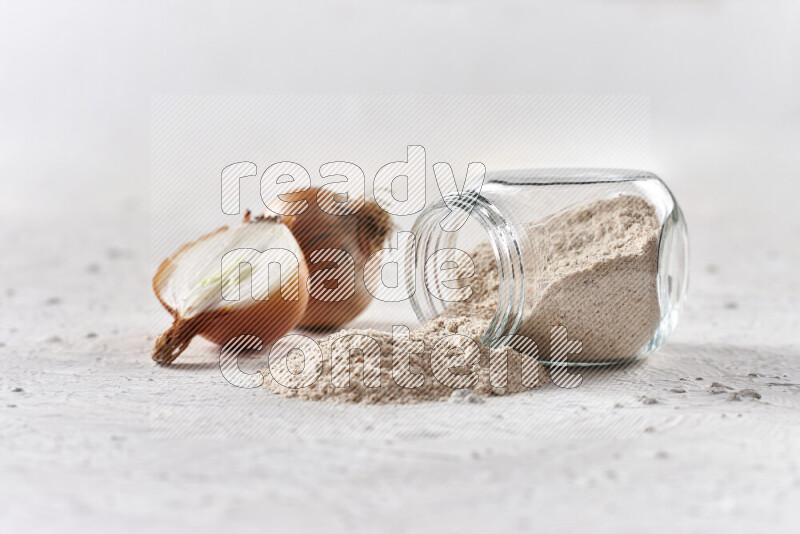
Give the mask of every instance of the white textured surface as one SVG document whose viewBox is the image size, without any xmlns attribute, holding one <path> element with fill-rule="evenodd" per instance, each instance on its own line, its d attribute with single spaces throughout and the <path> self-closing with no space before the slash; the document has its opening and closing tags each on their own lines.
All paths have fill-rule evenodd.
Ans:
<svg viewBox="0 0 800 534">
<path fill-rule="evenodd" d="M 103 4 L 66 5 L 7 2 L 1 16 L 3 53 L 0 244 L 0 532 L 283 531 L 351 532 L 374 531 L 796 532 L 800 517 L 800 261 L 798 89 L 797 4 L 719 2 L 586 5 L 535 10 L 519 5 L 462 8 L 443 1 L 385 8 L 282 7 L 251 15 L 206 3 L 201 7 L 130 8 L 120 13 Z M 249 92 L 479 92 L 651 94 L 654 170 L 667 179 L 685 209 L 692 239 L 690 300 L 678 329 L 667 345 L 643 364 L 602 375 L 588 375 L 578 390 L 549 389 L 478 405 L 419 406 L 394 410 L 301 404 L 231 387 L 219 375 L 212 346 L 197 342 L 177 367 L 158 369 L 148 358 L 152 338 L 165 323 L 149 291 L 148 106 L 153 93 Z M 739 389 L 755 388 L 763 398 L 736 402 L 707 390 L 714 381 Z M 367 37 L 354 21 L 374 29 Z"/>
<path fill-rule="evenodd" d="M 586 374 L 582 387 L 570 391 L 553 388 L 478 405 L 428 405 L 395 409 L 318 405 L 270 397 L 265 390 L 247 391 L 232 387 L 220 377 L 212 347 L 199 341 L 173 369 L 156 368 L 149 359 L 155 317 L 148 285 L 147 220 L 141 204 L 119 206 L 99 224 L 51 213 L 3 232 L 4 274 L 3 325 L 0 370 L 0 508 L 4 532 L 25 524 L 25 530 L 139 530 L 144 526 L 197 532 L 229 528 L 282 530 L 302 527 L 317 531 L 410 530 L 542 529 L 571 531 L 583 524 L 593 531 L 639 531 L 644 527 L 692 527 L 708 524 L 732 532 L 758 530 L 765 520 L 777 531 L 791 531 L 799 519 L 796 505 L 800 492 L 800 304 L 791 262 L 797 261 L 797 247 L 772 250 L 755 232 L 749 240 L 733 218 L 741 206 L 732 198 L 721 221 L 692 208 L 694 195 L 685 201 L 696 249 L 692 297 L 678 330 L 668 345 L 643 364 L 599 375 Z M 737 389 L 755 388 L 762 400 L 729 401 L 727 393 L 713 395 L 707 390 L 714 380 Z M 729 220 L 732 232 L 716 233 L 714 223 Z M 751 251 L 746 261 L 736 261 L 736 247 Z M 795 239 L 786 228 L 785 243 Z"/>
</svg>

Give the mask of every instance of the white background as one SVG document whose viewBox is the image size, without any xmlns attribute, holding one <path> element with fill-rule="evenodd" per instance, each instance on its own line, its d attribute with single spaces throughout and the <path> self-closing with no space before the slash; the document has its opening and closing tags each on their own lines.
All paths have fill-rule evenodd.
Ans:
<svg viewBox="0 0 800 534">
<path fill-rule="evenodd" d="M 800 2 L 644 1 L 604 2 L 98 2 L 10 2 L 0 6 L 0 367 L 0 531 L 219 530 L 407 531 L 535 530 L 572 532 L 795 531 L 800 487 L 800 322 L 798 181 L 800 170 Z M 678 329 L 667 345 L 641 366 L 589 381 L 574 395 L 548 389 L 504 402 L 381 413 L 279 401 L 253 391 L 251 412 L 213 366 L 214 348 L 198 343 L 182 368 L 160 369 L 148 360 L 154 334 L 150 247 L 151 101 L 156 95 L 205 94 L 629 94 L 650 97 L 648 167 L 666 179 L 684 208 L 692 240 L 690 300 Z M 205 408 L 234 420 L 279 421 L 288 438 L 258 433 L 230 438 L 230 429 L 209 429 L 193 419 L 167 437 L 152 434 L 159 413 L 185 409 L 196 418 Z M 351 422 L 345 439 L 314 440 L 304 426 L 316 419 Z M 759 390 L 762 400 L 735 402 L 709 392 L 711 382 Z M 166 404 L 164 391 L 179 387 L 187 406 Z M 505 439 L 480 439 L 469 431 L 488 425 Z"/>
<path fill-rule="evenodd" d="M 796 218 L 775 206 L 792 195 L 800 160 L 800 69 L 798 65 L 800 7 L 797 2 L 630 2 L 625 0 L 605 2 L 292 2 L 2 2 L 0 162 L 3 172 L 2 216 L 13 220 L 33 207 L 47 209 L 83 199 L 98 207 L 145 197 L 149 182 L 150 114 L 152 96 L 167 94 L 303 94 L 355 93 L 498 94 L 629 94 L 650 96 L 652 170 L 663 176 L 681 199 L 690 222 L 694 211 L 710 210 L 719 224 L 742 218 L 769 219 L 776 225 L 792 225 Z M 769 232 L 755 240 L 758 247 L 787 248 Z M 728 199 L 748 198 L 745 212 Z M 696 260 L 703 261 L 703 247 L 695 245 Z"/>
</svg>

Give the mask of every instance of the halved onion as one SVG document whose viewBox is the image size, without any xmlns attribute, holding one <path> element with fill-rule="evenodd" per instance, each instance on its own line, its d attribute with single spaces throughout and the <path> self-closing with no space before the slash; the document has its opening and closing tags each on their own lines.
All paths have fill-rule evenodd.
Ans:
<svg viewBox="0 0 800 534">
<path fill-rule="evenodd" d="M 157 339 L 152 356 L 159 364 L 170 364 L 185 350 L 194 336 L 198 335 L 220 345 L 239 335 L 256 335 L 268 346 L 295 327 L 303 317 L 308 301 L 308 294 L 304 286 L 308 271 L 305 259 L 298 243 L 287 226 L 274 217 L 259 217 L 251 220 L 248 211 L 243 224 L 233 228 L 223 227 L 181 247 L 172 257 L 163 261 L 153 279 L 153 287 L 158 299 L 174 318 L 173 325 Z M 288 260 L 281 264 L 280 274 L 268 268 L 270 260 L 277 257 Z M 268 256 L 260 253 L 269 250 L 276 251 L 277 256 Z M 247 280 L 251 288 L 250 295 L 242 289 Z"/>
</svg>

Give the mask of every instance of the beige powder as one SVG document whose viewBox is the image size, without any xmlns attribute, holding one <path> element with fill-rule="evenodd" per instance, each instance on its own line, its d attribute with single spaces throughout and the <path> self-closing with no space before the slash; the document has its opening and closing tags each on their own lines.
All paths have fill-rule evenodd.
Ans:
<svg viewBox="0 0 800 534">
<path fill-rule="evenodd" d="M 398 337 L 398 347 L 392 347 L 392 333 L 373 330 L 343 330 L 318 341 L 323 357 L 317 361 L 291 354 L 264 371 L 266 387 L 278 395 L 303 399 L 374 404 L 440 401 L 459 397 L 463 389 L 470 389 L 479 397 L 516 393 L 541 385 L 546 373 L 539 362 L 509 348 L 489 349 L 480 342 L 484 323 L 464 317 L 437 317 L 411 332 L 408 338 Z M 311 373 L 320 377 L 313 383 L 302 388 L 304 365 L 312 365 Z M 434 347 L 445 337 L 449 350 L 434 354 Z M 342 357 L 349 347 L 351 354 L 349 372 Z M 401 372 L 402 359 L 408 362 L 408 372 Z M 393 348 L 400 357 L 392 358 Z M 380 358 L 372 357 L 380 350 Z M 445 370 L 452 367 L 451 374 Z"/>
<path fill-rule="evenodd" d="M 653 335 L 660 321 L 657 284 L 660 225 L 653 207 L 642 198 L 630 195 L 622 195 L 615 198 L 600 200 L 555 216 L 528 230 L 529 240 L 542 244 L 538 249 L 541 254 L 541 283 L 532 285 L 526 293 L 528 305 L 518 333 L 531 337 L 540 347 L 540 360 L 547 361 L 550 330 L 553 325 L 565 326 L 570 339 L 581 340 L 582 350 L 578 355 L 568 357 L 571 361 L 608 362 L 634 357 Z"/>
<path fill-rule="evenodd" d="M 616 197 L 594 201 L 551 216 L 526 228 L 525 284 L 526 288 L 524 313 L 517 333 L 531 338 L 537 343 L 539 361 L 549 361 L 551 327 L 558 325 L 566 327 L 569 339 L 582 341 L 581 352 L 567 357 L 572 362 L 611 362 L 634 357 L 652 336 L 661 321 L 657 290 L 658 254 L 660 227 L 654 208 L 639 196 L 621 195 Z M 471 300 L 452 305 L 447 315 L 483 317 L 487 326 L 496 311 L 499 283 L 492 250 L 488 244 L 482 244 L 471 255 L 481 276 L 469 280 L 474 292 Z"/>
<path fill-rule="evenodd" d="M 566 327 L 569 339 L 582 341 L 581 353 L 567 357 L 569 361 L 607 362 L 633 357 L 655 332 L 660 318 L 656 281 L 658 255 L 659 223 L 652 206 L 638 196 L 624 195 L 588 203 L 552 216 L 526 229 L 526 302 L 524 315 L 518 333 L 536 341 L 538 359 L 545 362 L 549 356 L 551 327 L 558 325 Z M 377 404 L 470 399 L 521 392 L 542 384 L 546 376 L 538 361 L 509 348 L 488 349 L 479 340 L 496 312 L 500 281 L 491 247 L 484 243 L 471 254 L 477 274 L 468 281 L 473 291 L 471 299 L 451 305 L 445 313 L 416 329 L 393 352 L 408 358 L 393 358 L 392 333 L 369 330 L 343 330 L 318 341 L 323 354 L 319 361 L 304 361 L 319 378 L 314 383 L 302 388 L 303 359 L 290 355 L 264 372 L 266 387 L 278 395 L 313 400 Z M 433 353 L 435 345 L 446 336 L 456 350 Z M 350 375 L 340 355 L 351 349 Z M 409 362 L 408 372 L 400 372 L 404 360 Z M 442 373 L 443 368 L 454 367 L 453 374 Z M 467 366 L 463 354 L 473 356 Z M 464 388 L 475 392 L 464 396 Z M 457 333 L 465 337 L 447 337 Z"/>
</svg>

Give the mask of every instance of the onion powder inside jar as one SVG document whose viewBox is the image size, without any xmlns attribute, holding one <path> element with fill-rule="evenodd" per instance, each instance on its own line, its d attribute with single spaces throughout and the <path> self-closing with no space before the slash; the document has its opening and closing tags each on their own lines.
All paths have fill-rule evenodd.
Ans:
<svg viewBox="0 0 800 534">
<path fill-rule="evenodd" d="M 612 364 L 646 356 L 661 346 L 676 325 L 686 294 L 688 275 L 688 237 L 683 215 L 671 192 L 657 176 L 645 171 L 601 169 L 535 169 L 487 173 L 480 191 L 470 190 L 445 196 L 426 208 L 416 220 L 412 232 L 417 239 L 416 253 L 406 259 L 417 291 L 412 291 L 411 303 L 420 322 L 442 315 L 465 315 L 485 321 L 484 343 L 491 346 L 527 344 L 541 363 L 592 365 Z M 467 222 L 453 231 L 441 222 L 451 215 L 451 208 L 461 211 Z M 452 288 L 446 292 L 425 290 L 439 287 Z"/>
</svg>

